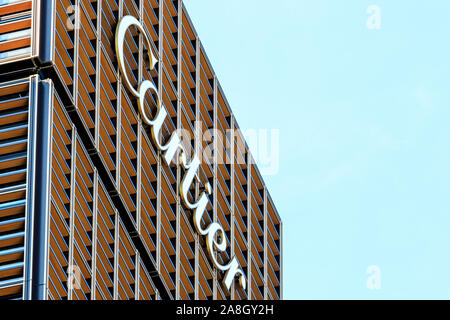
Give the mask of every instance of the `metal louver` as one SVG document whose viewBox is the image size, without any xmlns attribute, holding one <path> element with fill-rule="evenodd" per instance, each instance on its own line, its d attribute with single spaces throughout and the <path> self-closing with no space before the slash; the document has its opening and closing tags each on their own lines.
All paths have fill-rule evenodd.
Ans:
<svg viewBox="0 0 450 320">
<path fill-rule="evenodd" d="M 24 275 L 24 245 L 25 225 L 27 152 L 29 89 L 29 81 L 4 85 L 0 86 L 0 297 L 7 298 L 21 298 L 23 293 Z"/>
<path fill-rule="evenodd" d="M 19 56 L 26 55 L 31 53 L 31 40 L 32 18 L 32 1 L 28 0 L 6 0 L 1 1 L 0 10 L 0 59 L 11 58 L 16 58 Z"/>
</svg>

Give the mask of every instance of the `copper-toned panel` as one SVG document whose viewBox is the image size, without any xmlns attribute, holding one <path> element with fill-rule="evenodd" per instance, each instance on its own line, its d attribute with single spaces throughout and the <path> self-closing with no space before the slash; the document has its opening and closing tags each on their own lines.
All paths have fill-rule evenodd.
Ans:
<svg viewBox="0 0 450 320">
<path fill-rule="evenodd" d="M 23 290 L 25 238 L 26 198 L 26 182 L 28 135 L 29 89 L 29 80 L 13 82 L 0 85 L 0 298 L 21 298 Z"/>
</svg>

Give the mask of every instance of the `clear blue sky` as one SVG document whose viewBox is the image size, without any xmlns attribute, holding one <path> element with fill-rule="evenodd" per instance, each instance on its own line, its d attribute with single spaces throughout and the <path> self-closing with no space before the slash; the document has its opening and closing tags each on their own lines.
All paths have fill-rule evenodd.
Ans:
<svg viewBox="0 0 450 320">
<path fill-rule="evenodd" d="M 264 177 L 284 223 L 284 298 L 289 299 L 345 299 L 450 298 L 450 0 L 415 1 L 401 0 L 185 0 L 185 4 L 241 128 L 280 128 L 280 169 L 277 175 Z M 368 290 L 366 268 L 371 265 L 377 265 L 381 271 L 381 290 Z M 368 30 L 366 8 L 376 4 L 381 10 L 381 29 Z"/>
</svg>

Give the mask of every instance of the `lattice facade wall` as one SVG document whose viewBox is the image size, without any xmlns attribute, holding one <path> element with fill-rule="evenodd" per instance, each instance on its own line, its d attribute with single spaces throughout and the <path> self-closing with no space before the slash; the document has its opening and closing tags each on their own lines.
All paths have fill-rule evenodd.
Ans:
<svg viewBox="0 0 450 320">
<path fill-rule="evenodd" d="M 282 223 L 261 176 L 255 164 L 184 6 L 180 0 L 57 0 L 37 1 L 7 0 L 0 5 L 0 81 L 15 75 L 23 80 L 0 83 L 0 296 L 11 298 L 72 299 L 282 299 Z M 178 163 L 166 165 L 151 140 L 149 129 L 142 121 L 135 99 L 124 86 L 118 67 L 114 44 L 116 24 L 124 15 L 131 15 L 140 20 L 151 41 L 149 49 L 136 29 L 130 29 L 125 38 L 125 60 L 130 80 L 135 86 L 144 79 L 154 83 L 168 112 L 163 128 L 163 140 L 167 140 L 175 130 L 184 129 L 183 144 L 185 149 L 204 157 L 199 171 L 200 181 L 210 183 L 213 189 L 203 223 L 218 222 L 224 228 L 229 245 L 217 258 L 224 265 L 235 255 L 247 278 L 247 290 L 243 291 L 235 283 L 229 292 L 222 284 L 224 275 L 214 267 L 208 256 L 204 239 L 195 232 L 190 211 L 181 204 L 179 190 L 184 171 Z M 27 270 L 27 253 L 41 250 L 39 268 Z M 160 61 L 152 72 L 146 65 L 150 48 Z M 191 186 L 190 197 L 196 199 L 204 185 L 200 182 Z M 148 94 L 145 106 L 153 111 L 154 99 Z M 32 230 L 40 239 L 27 242 L 27 234 Z M 47 111 L 37 116 L 39 108 Z M 40 179 L 31 179 L 37 173 Z"/>
</svg>

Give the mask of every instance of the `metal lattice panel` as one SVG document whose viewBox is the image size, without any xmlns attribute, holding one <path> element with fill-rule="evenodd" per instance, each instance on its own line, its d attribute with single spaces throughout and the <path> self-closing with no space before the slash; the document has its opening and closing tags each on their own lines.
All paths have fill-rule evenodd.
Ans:
<svg viewBox="0 0 450 320">
<path fill-rule="evenodd" d="M 0 85 L 0 296 L 12 298 L 22 298 L 24 289 L 24 280 L 26 216 L 27 207 L 26 198 L 27 166 L 29 110 L 29 104 L 30 84 L 28 80 Z"/>
<path fill-rule="evenodd" d="M 48 45 L 48 55 L 40 55 L 33 65 L 40 65 L 40 74 L 51 82 L 52 94 L 48 107 L 51 112 L 51 144 L 49 164 L 48 251 L 45 255 L 48 259 L 46 293 L 39 297 L 53 299 L 145 299 L 162 297 L 180 299 L 282 299 L 282 234 L 281 221 L 237 124 L 222 89 L 181 0 L 54 0 L 46 2 L 10 0 L 0 6 L 0 65 L 7 64 L 16 50 L 30 50 L 29 54 L 15 58 L 35 57 L 40 45 Z M 144 80 L 150 80 L 155 86 L 168 114 L 162 126 L 160 141 L 167 142 L 174 131 L 183 129 L 182 143 L 185 149 L 200 156 L 199 181 L 191 185 L 187 197 L 195 202 L 208 181 L 213 190 L 201 222 L 204 227 L 215 221 L 223 227 L 228 245 L 226 250 L 217 254 L 218 261 L 224 266 L 234 255 L 247 277 L 247 290 L 243 291 L 234 283 L 229 291 L 223 284 L 224 274 L 215 268 L 209 256 L 204 238 L 195 233 L 192 210 L 188 210 L 181 204 L 179 187 L 185 171 L 176 161 L 166 165 L 153 143 L 149 127 L 144 124 L 135 98 L 124 85 L 123 76 L 119 71 L 114 41 L 117 23 L 128 14 L 140 20 L 150 40 L 147 44 L 136 27 L 129 28 L 125 35 L 124 48 L 125 70 L 134 88 Z M 17 168 L 0 172 L 0 187 L 23 184 L 23 189 L 14 196 L 0 196 L 0 204 L 24 202 L 20 210 L 25 210 L 27 198 L 26 189 L 27 135 L 18 137 L 13 141 L 3 138 L 26 132 L 26 124 L 17 120 L 21 127 L 13 128 L 6 122 L 0 122 L 0 144 L 0 153 L 15 147 L 17 155 L 9 159 Z M 155 96 L 147 94 L 143 109 L 154 116 Z M 159 62 L 153 70 L 148 67 L 149 50 L 155 54 Z M 19 220 L 5 227 L 27 233 Z M 25 244 L 23 238 L 10 257 L 18 257 Z M 0 254 L 0 277 L 7 260 L 7 254 Z M 38 19 L 38 12 L 49 13 L 49 18 L 44 14 Z M 7 25 L 13 21 L 17 26 L 11 29 Z M 25 270 L 16 268 L 17 274 Z"/>
</svg>

